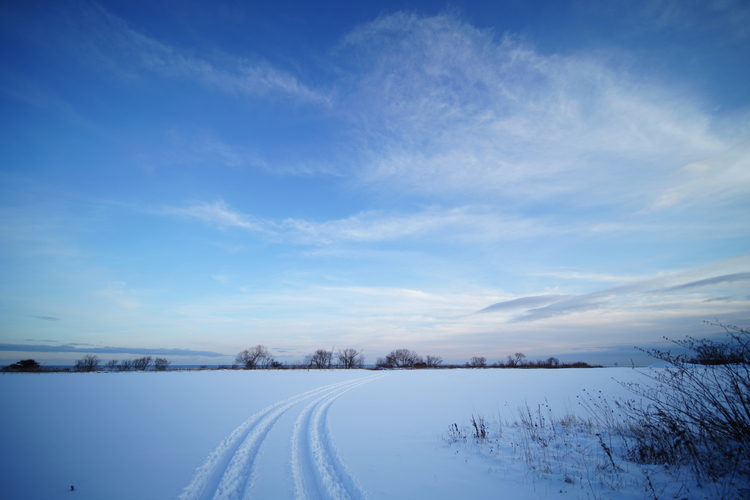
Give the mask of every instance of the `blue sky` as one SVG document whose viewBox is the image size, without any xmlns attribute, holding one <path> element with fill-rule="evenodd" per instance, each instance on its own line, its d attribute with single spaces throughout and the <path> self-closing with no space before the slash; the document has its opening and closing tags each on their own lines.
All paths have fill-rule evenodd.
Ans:
<svg viewBox="0 0 750 500">
<path fill-rule="evenodd" d="M 746 325 L 750 319 L 750 10 L 745 1 L 660 1 L 646 2 L 385 2 L 369 4 L 290 2 L 4 2 L 0 18 L 0 365 L 29 357 L 53 364 L 71 362 L 87 351 L 108 359 L 151 353 L 168 356 L 175 364 L 230 363 L 239 350 L 264 343 L 283 361 L 296 361 L 318 348 L 360 348 L 369 362 L 395 348 L 408 348 L 458 363 L 480 354 L 492 361 L 521 350 L 529 356 L 625 363 L 639 354 L 632 347 L 657 345 L 664 336 L 705 335 L 715 332 L 703 319 Z"/>
</svg>

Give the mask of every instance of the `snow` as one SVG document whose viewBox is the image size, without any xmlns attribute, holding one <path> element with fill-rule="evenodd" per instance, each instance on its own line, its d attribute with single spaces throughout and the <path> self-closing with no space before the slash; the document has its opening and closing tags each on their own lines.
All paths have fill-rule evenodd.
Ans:
<svg viewBox="0 0 750 500">
<path fill-rule="evenodd" d="M 78 499 L 174 499 L 185 500 L 270 498 L 309 499 L 357 499 L 472 498 L 508 495 L 520 498 L 644 498 L 640 469 L 618 462 L 623 471 L 608 475 L 593 460 L 602 460 L 601 447 L 592 434 L 580 436 L 547 428 L 546 449 L 532 450 L 522 428 L 513 425 L 524 407 L 549 417 L 571 415 L 587 418 L 587 413 L 577 402 L 584 391 L 616 397 L 629 395 L 618 382 L 643 380 L 638 371 L 626 368 L 541 370 L 501 369 L 411 370 L 378 372 L 361 370 L 216 371 L 120 373 L 7 374 L 0 377 L 3 410 L 0 414 L 1 485 L 3 498 Z M 448 425 L 467 431 L 472 416 L 483 416 L 490 426 L 490 440 L 447 440 Z"/>
</svg>

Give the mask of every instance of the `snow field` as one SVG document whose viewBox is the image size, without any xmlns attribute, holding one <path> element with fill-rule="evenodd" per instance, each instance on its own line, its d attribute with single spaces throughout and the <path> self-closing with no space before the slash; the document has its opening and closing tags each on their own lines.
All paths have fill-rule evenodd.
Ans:
<svg viewBox="0 0 750 500">
<path fill-rule="evenodd" d="M 76 485 L 75 498 L 208 500 L 264 498 L 315 499 L 442 499 L 510 496 L 520 498 L 644 498 L 643 482 L 630 480 L 613 467 L 608 473 L 599 437 L 582 431 L 587 412 L 576 403 L 583 390 L 615 397 L 628 394 L 613 378 L 626 382 L 640 379 L 638 372 L 625 368 L 544 370 L 424 370 L 375 372 L 359 370 L 302 371 L 208 371 L 204 372 L 13 374 L 0 376 L 3 410 L 0 415 L 1 480 L 8 498 L 70 498 L 70 485 Z M 485 417 L 491 434 L 486 441 L 449 441 L 447 430 L 452 423 L 468 433 L 472 415 Z M 551 423 L 531 437 L 528 427 L 512 425 L 519 421 L 520 409 L 528 408 Z"/>
</svg>

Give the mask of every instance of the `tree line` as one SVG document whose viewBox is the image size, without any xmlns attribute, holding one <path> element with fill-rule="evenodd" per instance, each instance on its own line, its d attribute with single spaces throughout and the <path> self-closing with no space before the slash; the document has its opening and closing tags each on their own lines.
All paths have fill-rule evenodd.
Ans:
<svg viewBox="0 0 750 500">
<path fill-rule="evenodd" d="M 375 369 L 387 369 L 406 368 L 410 369 L 429 368 L 577 368 L 593 367 L 584 362 L 564 363 L 554 356 L 543 360 L 529 361 L 524 353 L 518 352 L 509 356 L 505 359 L 488 365 L 486 357 L 475 356 L 463 365 L 454 365 L 444 364 L 442 357 L 434 355 L 421 356 L 417 352 L 407 349 L 395 349 L 384 357 L 378 357 L 375 364 Z M 365 357 L 360 350 L 349 348 L 337 351 L 324 349 L 319 349 L 305 357 L 301 363 L 286 365 L 276 360 L 267 348 L 261 344 L 239 353 L 232 368 L 254 369 L 283 368 L 301 369 L 364 368 Z"/>
<path fill-rule="evenodd" d="M 341 368 L 345 369 L 364 368 L 365 358 L 361 351 L 353 348 L 347 348 L 334 352 L 333 347 L 331 350 L 319 349 L 305 357 L 303 362 L 291 365 L 290 368 L 322 369 Z M 277 368 L 285 368 L 286 366 L 276 360 L 267 348 L 261 344 L 238 353 L 235 362 L 235 367 L 240 367 L 246 369 Z"/>
<path fill-rule="evenodd" d="M 97 355 L 87 354 L 77 361 L 72 369 L 58 369 L 45 367 L 41 366 L 38 362 L 32 359 L 24 360 L 2 368 L 2 371 L 9 372 L 35 372 L 58 371 L 92 372 L 105 370 L 108 371 L 144 371 L 148 370 L 161 371 L 167 370 L 171 362 L 165 358 L 157 357 L 145 356 L 133 359 L 120 361 L 116 359 L 110 360 L 103 364 Z"/>
<path fill-rule="evenodd" d="M 265 345 L 257 345 L 239 352 L 232 366 L 220 366 L 219 369 L 365 369 L 365 358 L 361 350 L 350 348 L 335 350 L 319 349 L 304 357 L 303 361 L 287 365 L 277 360 Z M 463 365 L 445 364 L 440 356 L 428 355 L 423 357 L 413 350 L 397 348 L 384 357 L 378 357 L 375 364 L 375 369 L 459 368 L 579 368 L 591 366 L 582 362 L 567 364 L 554 357 L 543 360 L 529 361 L 524 354 L 519 352 L 509 356 L 505 359 L 488 365 L 486 357 L 474 356 Z M 2 371 L 11 372 L 72 371 L 81 372 L 108 371 L 167 371 L 171 362 L 165 358 L 146 356 L 125 360 L 112 359 L 104 363 L 95 355 L 87 354 L 75 362 L 73 369 L 52 369 L 40 366 L 35 360 L 23 360 L 3 368 Z M 714 360 L 717 354 L 711 353 Z"/>
</svg>

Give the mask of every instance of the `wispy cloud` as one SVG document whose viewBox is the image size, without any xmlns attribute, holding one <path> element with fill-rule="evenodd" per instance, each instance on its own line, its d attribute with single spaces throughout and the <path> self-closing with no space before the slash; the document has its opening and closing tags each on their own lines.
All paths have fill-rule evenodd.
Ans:
<svg viewBox="0 0 750 500">
<path fill-rule="evenodd" d="M 345 101 L 350 120 L 357 124 L 354 133 L 366 149 L 362 179 L 370 184 L 386 183 L 390 188 L 431 194 L 464 193 L 498 195 L 514 203 L 567 198 L 575 192 L 577 204 L 628 203 L 643 207 L 659 186 L 669 185 L 669 175 L 683 165 L 720 154 L 731 142 L 713 131 L 713 118 L 697 98 L 651 79 L 609 65 L 602 59 L 580 55 L 543 55 L 528 44 L 508 36 L 498 40 L 492 32 L 474 28 L 447 14 L 428 18 L 402 13 L 383 17 L 352 32 L 338 49 L 357 78 Z"/>
<path fill-rule="evenodd" d="M 106 288 L 95 291 L 95 295 L 106 298 L 110 300 L 119 306 L 125 309 L 136 309 L 142 305 L 133 297 L 133 292 L 127 288 L 126 282 L 116 281 L 111 283 Z"/>
<path fill-rule="evenodd" d="M 625 13 L 634 10 L 639 13 L 643 22 L 660 29 L 693 31 L 711 29 L 729 31 L 736 39 L 741 40 L 750 35 L 750 6 L 741 0 L 651 0 L 635 4 L 631 2 L 619 2 Z"/>
<path fill-rule="evenodd" d="M 61 318 L 53 316 L 32 316 L 35 317 L 35 318 L 47 321 L 59 321 L 62 319 Z"/>
<path fill-rule="evenodd" d="M 225 168 L 238 171 L 258 170 L 275 175 L 320 176 L 343 177 L 346 172 L 339 166 L 329 161 L 325 161 L 314 158 L 308 158 L 304 160 L 282 160 L 268 161 L 261 152 L 262 145 L 244 142 L 232 144 L 204 130 L 189 132 L 173 129 L 166 133 L 157 151 L 142 155 L 139 161 L 147 167 L 151 164 L 176 165 L 196 165 L 208 168 Z"/>
<path fill-rule="evenodd" d="M 750 272 L 745 272 L 743 273 L 736 273 L 713 277 L 687 283 L 667 288 L 661 291 L 667 292 L 691 289 L 717 285 L 723 283 L 732 283 L 742 281 L 750 281 Z"/>
<path fill-rule="evenodd" d="M 635 281 L 643 279 L 638 277 L 609 274 L 571 271 L 562 271 L 560 272 L 554 272 L 536 273 L 535 276 L 544 276 L 560 278 L 572 280 L 592 281 L 609 282 L 626 282 Z"/>
<path fill-rule="evenodd" d="M 659 274 L 634 282 L 581 294 L 562 290 L 540 295 L 516 297 L 501 289 L 485 289 L 473 286 L 427 289 L 366 286 L 319 286 L 297 283 L 267 291 L 254 289 L 242 294 L 230 294 L 183 306 L 173 312 L 192 324 L 219 325 L 241 345 L 248 327 L 264 332 L 285 332 L 279 336 L 270 334 L 259 340 L 303 354 L 325 343 L 367 345 L 369 354 L 404 346 L 424 352 L 440 352 L 454 356 L 471 356 L 481 351 L 489 356 L 502 356 L 518 351 L 553 354 L 574 349 L 599 349 L 603 346 L 622 343 L 625 337 L 630 345 L 646 345 L 679 328 L 686 333 L 699 333 L 702 319 L 718 317 L 730 320 L 745 317 L 750 306 L 740 282 L 716 284 L 702 293 L 687 290 L 664 292 L 665 288 L 691 283 L 699 276 L 714 278 L 726 275 L 720 270 L 748 266 L 750 258 L 746 257 L 708 266 L 666 274 Z M 720 294 L 733 300 L 705 302 Z M 721 293 L 726 286 L 731 294 Z"/>
<path fill-rule="evenodd" d="M 750 280 L 750 272 L 723 274 L 693 281 L 684 281 L 698 274 L 710 274 L 716 270 L 715 266 L 663 275 L 615 287 L 584 294 L 572 295 L 547 295 L 523 297 L 494 304 L 476 312 L 479 313 L 495 313 L 514 312 L 511 321 L 518 322 L 529 322 L 594 310 L 644 310 L 655 308 L 679 310 L 690 304 L 712 302 L 720 299 L 707 300 L 705 296 L 683 296 L 678 293 L 705 287 L 715 287 Z M 735 263 L 742 265 L 742 259 Z M 744 267 L 748 266 L 746 257 Z"/>
<path fill-rule="evenodd" d="M 217 281 L 223 285 L 227 285 L 229 282 L 231 278 L 229 276 L 225 275 L 220 275 L 214 274 L 213 273 L 212 278 Z"/>
<path fill-rule="evenodd" d="M 92 344 L 68 344 L 56 346 L 42 345 L 12 344 L 0 343 L 0 351 L 25 352 L 83 353 L 102 354 L 118 354 L 149 355 L 164 356 L 168 355 L 175 356 L 198 356 L 217 357 L 226 355 L 210 351 L 197 351 L 189 349 L 147 348 L 107 347 L 88 347 L 80 348 L 77 346 L 89 346 Z"/>
<path fill-rule="evenodd" d="M 484 241 L 525 238 L 545 234 L 561 233 L 565 231 L 534 220 L 502 215 L 481 207 L 461 207 L 450 209 L 434 208 L 411 214 L 391 214 L 375 211 L 361 213 L 347 218 L 319 223 L 302 220 L 287 219 L 282 222 L 281 228 L 294 239 L 303 242 L 319 242 L 328 243 L 337 241 L 370 242 L 425 238 L 450 234 L 450 239 L 455 242 Z"/>
<path fill-rule="evenodd" d="M 112 13 L 99 4 L 83 4 L 78 12 L 67 15 L 70 29 L 74 31 L 74 36 L 67 32 L 64 37 L 76 40 L 78 50 L 94 59 L 99 66 L 121 73 L 148 71 L 167 77 L 190 79 L 220 90 L 237 94 L 264 95 L 274 93 L 302 101 L 324 103 L 328 98 L 303 84 L 291 73 L 274 67 L 267 62 L 259 60 L 254 62 L 241 58 L 223 55 L 215 60 L 193 54 L 149 36 L 131 27 L 128 22 Z"/>
<path fill-rule="evenodd" d="M 703 302 L 720 302 L 733 300 L 731 296 L 722 296 L 724 297 L 719 297 L 708 299 L 707 299 Z"/>
<path fill-rule="evenodd" d="M 174 207 L 165 207 L 160 212 L 166 215 L 175 215 L 198 219 L 221 228 L 236 227 L 256 232 L 268 233 L 267 224 L 265 222 L 231 210 L 223 200 L 219 200 L 213 203 L 202 202 L 191 206 L 182 208 Z"/>
<path fill-rule="evenodd" d="M 190 134 L 182 134 L 172 130 L 168 135 L 164 149 L 159 160 L 171 164 L 204 164 L 211 167 L 219 166 L 237 170 L 243 170 L 249 168 L 259 168 L 265 170 L 271 170 L 269 165 L 257 151 L 245 146 L 233 146 L 206 132 Z"/>
<path fill-rule="evenodd" d="M 567 233 L 572 229 L 558 227 L 551 221 L 500 214 L 488 207 L 429 208 L 419 212 L 403 214 L 374 211 L 362 212 L 346 218 L 320 222 L 301 219 L 289 218 L 281 220 L 268 220 L 241 213 L 231 209 L 222 199 L 211 203 L 203 202 L 186 207 L 165 207 L 158 212 L 164 215 L 174 215 L 197 219 L 220 228 L 240 228 L 279 241 L 295 244 L 325 245 L 338 242 L 369 242 L 392 241 L 406 239 L 445 238 L 447 234 L 452 242 L 496 241 Z"/>
<path fill-rule="evenodd" d="M 569 236 L 584 238 L 603 233 L 644 233 L 661 234 L 680 233 L 688 228 L 694 232 L 733 235 L 741 221 L 730 220 L 726 224 L 685 222 L 643 224 L 637 220 L 627 220 L 623 223 L 592 225 L 585 220 L 549 214 L 531 215 L 490 205 L 467 205 L 450 208 L 426 207 L 419 211 L 403 213 L 381 210 L 363 211 L 345 218 L 319 221 L 299 218 L 263 218 L 237 211 L 222 199 L 211 202 L 200 202 L 181 207 L 169 206 L 151 211 L 157 214 L 178 216 L 202 221 L 219 229 L 240 228 L 269 241 L 289 244 L 326 246 L 341 243 L 372 243 L 392 241 L 440 241 L 451 244 L 463 244 L 518 240 L 542 237 Z M 640 278 L 592 273 L 570 272 L 546 272 L 544 276 L 593 281 L 626 282 Z"/>
<path fill-rule="evenodd" d="M 686 165 L 676 172 L 675 176 L 679 185 L 667 189 L 658 196 L 650 207 L 643 212 L 663 210 L 679 205 L 692 205 L 698 203 L 704 203 L 708 200 L 717 205 L 726 205 L 734 200 L 740 200 L 750 192 L 750 139 L 746 139 L 739 144 L 715 156 Z M 747 209 L 747 203 L 742 203 L 743 208 Z"/>
<path fill-rule="evenodd" d="M 4 93 L 38 108 L 57 112 L 72 122 L 78 125 L 85 125 L 93 129 L 87 121 L 77 113 L 72 105 L 61 97 L 53 90 L 42 84 L 36 82 L 15 72 L 3 68 L 0 72 L 0 92 Z"/>
<path fill-rule="evenodd" d="M 477 314 L 482 313 L 504 311 L 525 310 L 536 307 L 544 306 L 561 301 L 567 297 L 567 295 L 553 294 L 546 294 L 548 295 L 529 296 L 497 303 L 477 311 Z"/>
</svg>

